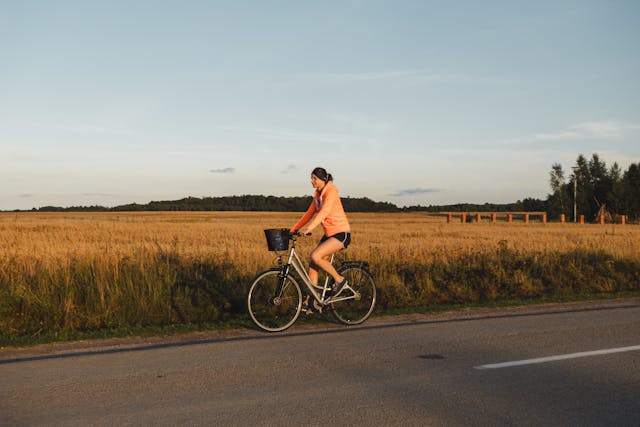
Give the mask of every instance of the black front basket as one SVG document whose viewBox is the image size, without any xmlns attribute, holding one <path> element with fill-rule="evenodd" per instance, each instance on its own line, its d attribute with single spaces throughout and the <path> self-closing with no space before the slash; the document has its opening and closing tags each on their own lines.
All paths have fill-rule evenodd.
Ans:
<svg viewBox="0 0 640 427">
<path fill-rule="evenodd" d="M 264 230 L 266 238 L 269 251 L 284 251 L 288 250 L 290 234 L 288 229 L 268 229 Z"/>
</svg>

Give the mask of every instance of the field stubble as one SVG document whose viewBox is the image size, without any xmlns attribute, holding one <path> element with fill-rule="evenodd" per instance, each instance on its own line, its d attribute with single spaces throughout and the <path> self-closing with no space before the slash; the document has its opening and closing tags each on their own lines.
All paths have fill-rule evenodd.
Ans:
<svg viewBox="0 0 640 427">
<path fill-rule="evenodd" d="M 42 331 L 88 330 L 153 324 L 162 325 L 185 322 L 224 321 L 243 314 L 246 288 L 254 274 L 274 264 L 275 254 L 267 251 L 263 228 L 290 227 L 301 213 L 162 212 L 155 213 L 0 213 L 0 331 L 6 335 L 36 334 Z M 370 262 L 379 287 L 381 308 L 397 308 L 448 303 L 472 303 L 507 298 L 527 298 L 563 294 L 617 292 L 640 289 L 640 227 L 627 225 L 601 225 L 498 223 L 447 224 L 444 218 L 420 213 L 384 214 L 350 213 L 354 243 L 342 256 Z M 299 247 L 305 256 L 319 239 L 318 229 L 312 239 L 301 239 Z"/>
</svg>

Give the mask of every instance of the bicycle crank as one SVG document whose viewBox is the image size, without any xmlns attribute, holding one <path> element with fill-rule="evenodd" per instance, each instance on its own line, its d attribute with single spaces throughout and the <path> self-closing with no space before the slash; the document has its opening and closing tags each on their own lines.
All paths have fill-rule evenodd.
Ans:
<svg viewBox="0 0 640 427">
<path fill-rule="evenodd" d="M 272 299 L 271 297 L 271 302 L 274 306 L 278 306 L 281 305 L 282 302 L 281 297 L 273 297 Z"/>
<path fill-rule="evenodd" d="M 318 301 L 314 299 L 313 304 L 314 307 L 321 315 L 323 307 Z"/>
</svg>

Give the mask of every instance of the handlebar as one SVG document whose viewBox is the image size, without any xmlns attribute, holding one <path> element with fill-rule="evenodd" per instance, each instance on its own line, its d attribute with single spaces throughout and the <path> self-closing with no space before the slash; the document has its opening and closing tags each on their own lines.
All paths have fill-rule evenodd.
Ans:
<svg viewBox="0 0 640 427">
<path fill-rule="evenodd" d="M 293 232 L 289 234 L 292 236 L 297 236 L 295 237 L 301 236 L 308 237 L 312 236 L 312 233 L 309 233 L 303 234 L 296 230 L 296 231 Z"/>
</svg>

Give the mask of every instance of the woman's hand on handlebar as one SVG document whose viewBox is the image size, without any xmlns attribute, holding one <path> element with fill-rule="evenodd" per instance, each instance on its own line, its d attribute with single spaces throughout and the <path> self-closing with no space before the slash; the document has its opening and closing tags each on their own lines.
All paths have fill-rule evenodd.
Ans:
<svg viewBox="0 0 640 427">
<path fill-rule="evenodd" d="M 294 235 L 306 236 L 310 236 L 313 234 L 305 227 L 302 228 L 293 232 Z"/>
<path fill-rule="evenodd" d="M 310 230 L 306 227 L 304 227 L 299 230 L 300 234 L 306 236 L 310 236 L 312 235 L 311 230 Z"/>
</svg>

